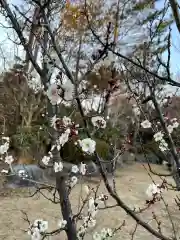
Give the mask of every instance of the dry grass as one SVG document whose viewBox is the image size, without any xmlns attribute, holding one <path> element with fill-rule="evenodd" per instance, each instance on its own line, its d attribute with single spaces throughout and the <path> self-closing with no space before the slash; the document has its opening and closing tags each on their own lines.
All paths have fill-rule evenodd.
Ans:
<svg viewBox="0 0 180 240">
<path fill-rule="evenodd" d="M 53 229 L 53 224 L 56 224 L 61 215 L 60 212 L 59 205 L 54 205 L 50 202 L 46 200 L 41 196 L 37 196 L 32 198 L 25 198 L 23 193 L 19 194 L 12 194 L 5 197 L 1 195 L 0 204 L 0 240 L 26 240 L 30 238 L 22 231 L 27 228 L 27 223 L 22 218 L 21 210 L 27 212 L 30 220 L 34 220 L 38 218 L 42 218 L 47 219 L 50 223 L 50 229 Z M 146 189 L 151 180 L 144 168 L 141 164 L 135 164 L 132 166 L 128 166 L 118 172 L 118 175 L 116 179 L 118 192 L 122 200 L 124 201 L 132 207 L 143 207 L 146 199 L 145 192 Z M 97 231 L 104 227 L 108 227 L 112 228 L 117 227 L 122 223 L 125 218 L 126 224 L 121 231 L 117 233 L 115 239 L 119 239 L 130 240 L 135 227 L 135 223 L 124 211 L 117 207 L 116 208 L 100 211 L 97 216 L 97 227 L 92 231 Z M 152 212 L 156 213 L 158 219 L 162 221 L 162 230 L 164 235 L 171 236 L 172 234 L 172 226 L 169 220 L 168 214 L 165 206 L 162 202 L 158 202 L 144 213 L 140 216 L 153 227 L 157 227 L 155 220 L 152 220 Z M 165 200 L 168 204 L 168 209 L 176 229 L 180 237 L 180 213 L 174 201 L 174 198 L 177 193 L 169 191 L 163 194 Z M 157 239 L 139 226 L 138 226 L 134 239 L 137 240 L 152 240 Z M 77 208 L 80 190 L 81 190 L 81 186 L 79 183 L 73 191 L 71 196 L 72 200 L 72 205 L 74 212 Z M 61 236 L 56 236 L 51 238 L 52 240 L 65 239 L 65 235 L 61 234 Z M 105 187 L 102 183 L 99 190 L 99 193 L 106 193 Z M 162 171 L 162 166 L 152 166 L 157 171 Z M 161 178 L 153 176 L 154 181 L 161 183 Z M 114 204 L 113 200 L 109 199 L 107 204 Z M 90 232 L 86 239 L 92 239 Z M 92 186 L 95 186 L 95 183 L 88 183 Z M 173 182 L 170 177 L 168 181 Z"/>
</svg>

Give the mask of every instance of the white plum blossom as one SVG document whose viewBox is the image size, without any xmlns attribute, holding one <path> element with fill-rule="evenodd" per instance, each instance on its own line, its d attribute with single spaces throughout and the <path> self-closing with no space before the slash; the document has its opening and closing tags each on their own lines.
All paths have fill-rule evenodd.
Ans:
<svg viewBox="0 0 180 240">
<path fill-rule="evenodd" d="M 81 225 L 79 229 L 78 230 L 77 235 L 78 239 L 82 239 L 82 238 L 86 232 L 86 230 L 85 226 Z"/>
<path fill-rule="evenodd" d="M 149 185 L 146 191 L 146 194 L 150 200 L 151 199 L 157 194 L 160 194 L 161 192 L 161 188 L 160 190 L 159 185 L 158 183 L 157 185 L 153 183 Z"/>
<path fill-rule="evenodd" d="M 135 116 L 139 116 L 141 112 L 138 106 L 134 105 L 133 106 L 133 112 Z"/>
<path fill-rule="evenodd" d="M 164 134 L 160 131 L 161 132 L 156 132 L 158 133 L 154 134 L 154 138 L 156 142 L 161 141 L 163 138 Z"/>
<path fill-rule="evenodd" d="M 71 188 L 75 186 L 77 184 L 78 180 L 79 179 L 75 176 L 72 176 L 70 180 L 70 186 Z"/>
<path fill-rule="evenodd" d="M 179 126 L 179 121 L 178 123 L 177 118 L 174 118 L 170 120 L 172 124 L 173 128 L 178 128 Z"/>
<path fill-rule="evenodd" d="M 39 219 L 35 220 L 33 225 L 38 228 L 40 233 L 43 233 L 47 231 L 48 229 L 48 221 L 40 220 L 42 219 L 38 220 Z"/>
<path fill-rule="evenodd" d="M 58 224 L 58 227 L 62 229 L 64 229 L 66 227 L 67 223 L 67 221 L 65 220 L 60 220 Z"/>
<path fill-rule="evenodd" d="M 100 234 L 96 232 L 93 234 L 93 240 L 102 240 L 102 238 Z"/>
<path fill-rule="evenodd" d="M 2 139 L 3 140 L 7 141 L 8 143 L 10 140 L 10 138 L 8 137 L 3 136 Z"/>
<path fill-rule="evenodd" d="M 99 116 L 95 116 L 97 117 L 92 117 L 91 119 L 93 126 L 100 128 L 106 128 L 106 122 L 103 117 Z"/>
<path fill-rule="evenodd" d="M 166 151 L 168 149 L 168 145 L 166 141 L 163 139 L 160 141 L 159 147 L 161 151 Z"/>
<path fill-rule="evenodd" d="M 71 170 L 74 174 L 75 173 L 79 172 L 79 169 L 77 165 L 73 165 Z"/>
<path fill-rule="evenodd" d="M 108 228 L 107 229 L 103 228 L 100 233 L 95 232 L 93 235 L 93 240 L 108 240 L 108 239 L 113 237 L 113 233 L 112 229 Z"/>
<path fill-rule="evenodd" d="M 7 152 L 9 148 L 9 142 L 7 142 L 2 145 L 0 145 L 0 155 L 2 155 L 6 153 L 7 153 Z"/>
<path fill-rule="evenodd" d="M 173 118 L 172 117 L 171 122 L 177 122 L 177 118 Z"/>
<path fill-rule="evenodd" d="M 180 123 L 178 123 L 176 118 L 175 118 L 171 120 L 172 124 L 173 125 L 169 125 L 167 128 L 169 133 L 171 134 L 172 133 L 174 129 L 178 128 L 179 124 Z"/>
<path fill-rule="evenodd" d="M 71 124 L 72 124 L 72 122 L 70 118 L 65 116 L 64 116 L 62 120 L 64 125 L 67 126 Z"/>
<path fill-rule="evenodd" d="M 96 223 L 96 220 L 91 217 L 87 216 L 88 217 L 84 217 L 83 221 L 84 219 L 84 225 L 90 228 L 91 228 L 95 227 Z"/>
<path fill-rule="evenodd" d="M 57 118 L 56 115 L 54 116 L 50 119 L 51 127 L 54 127 L 52 128 L 56 129 L 56 124 L 57 120 L 60 120 L 60 118 Z"/>
<path fill-rule="evenodd" d="M 11 156 L 6 156 L 5 159 L 5 163 L 10 164 L 8 165 L 12 164 L 13 160 L 14 162 L 14 158 L 10 155 Z"/>
<path fill-rule="evenodd" d="M 86 166 L 86 164 L 82 163 L 81 162 L 79 169 L 80 173 L 83 175 L 87 174 L 86 173 L 86 169 L 87 171 Z"/>
<path fill-rule="evenodd" d="M 59 95 L 60 94 L 60 90 L 59 90 L 57 85 L 56 84 L 52 84 L 50 85 L 49 86 L 47 92 L 47 96 L 49 99 L 52 105 L 55 105 L 59 103 L 61 99 Z"/>
<path fill-rule="evenodd" d="M 28 235 L 32 236 L 31 237 L 31 240 L 41 240 L 42 238 L 42 234 L 45 233 L 48 229 L 48 222 L 46 221 L 41 220 L 43 219 L 38 219 L 36 220 L 35 220 L 33 224 L 29 227 Z"/>
<path fill-rule="evenodd" d="M 1 173 L 3 173 L 7 174 L 9 171 L 5 169 L 3 169 L 2 168 Z"/>
<path fill-rule="evenodd" d="M 174 130 L 173 125 L 168 125 L 167 128 L 168 132 L 171 134 L 173 131 Z"/>
<path fill-rule="evenodd" d="M 96 142 L 90 138 L 85 138 L 87 139 L 79 140 L 78 139 L 79 144 L 82 149 L 82 151 L 88 154 L 93 154 L 96 148 Z"/>
<path fill-rule="evenodd" d="M 89 211 L 94 210 L 95 206 L 95 202 L 93 197 L 90 197 L 88 203 L 88 207 Z"/>
<path fill-rule="evenodd" d="M 52 145 L 51 149 L 48 153 L 51 158 L 53 157 L 51 150 L 52 152 L 56 147 L 56 145 Z"/>
<path fill-rule="evenodd" d="M 62 148 L 67 141 L 68 143 L 69 137 L 70 132 L 71 132 L 69 128 L 67 129 L 66 130 L 63 134 L 62 132 L 61 136 L 58 138 L 57 143 L 57 147 L 59 151 L 62 145 Z"/>
<path fill-rule="evenodd" d="M 95 205 L 95 201 L 92 196 L 91 198 L 90 196 L 88 203 L 88 211 L 92 218 L 94 218 L 96 215 L 98 211 L 98 206 Z"/>
<path fill-rule="evenodd" d="M 44 165 L 48 165 L 50 160 L 50 156 L 45 156 L 42 158 L 42 162 Z"/>
<path fill-rule="evenodd" d="M 37 219 L 35 220 L 34 221 L 33 226 L 36 227 L 38 227 L 38 229 L 43 221 L 43 219 Z"/>
<path fill-rule="evenodd" d="M 113 235 L 113 233 L 111 229 L 109 228 L 105 229 L 104 227 L 101 232 L 101 235 L 105 238 L 114 236 Z"/>
<path fill-rule="evenodd" d="M 173 126 L 172 124 L 173 128 L 178 128 L 179 127 L 179 123 L 177 122 L 173 122 Z"/>
<path fill-rule="evenodd" d="M 98 212 L 98 208 L 97 207 L 93 210 L 95 211 L 91 211 L 91 217 L 94 218 L 95 218 Z"/>
<path fill-rule="evenodd" d="M 57 163 L 59 162 L 55 162 L 54 165 L 54 171 L 57 172 L 61 172 L 63 170 L 63 166 L 62 162 Z"/>
<path fill-rule="evenodd" d="M 158 132 L 155 134 L 154 133 L 154 138 L 156 142 L 159 142 L 159 147 L 161 151 L 166 151 L 168 149 L 168 145 L 164 139 L 163 138 L 164 134 L 160 131 Z"/>
<path fill-rule="evenodd" d="M 28 231 L 28 234 L 31 235 L 31 240 L 41 240 L 42 238 L 42 237 L 38 229 L 36 228 L 34 228 L 32 232 L 30 231 Z"/>
<path fill-rule="evenodd" d="M 83 188 L 84 192 L 88 195 L 90 191 L 88 186 L 86 184 Z"/>
<path fill-rule="evenodd" d="M 96 224 L 96 220 L 92 218 L 90 218 L 88 222 L 88 227 L 91 228 L 95 227 Z"/>
<path fill-rule="evenodd" d="M 142 122 L 141 125 L 143 128 L 151 128 L 152 124 L 147 120 L 146 120 Z"/>
<path fill-rule="evenodd" d="M 66 101 L 72 101 L 74 97 L 74 89 L 75 91 L 74 85 L 70 82 L 72 81 L 68 80 L 63 84 L 62 83 L 61 87 L 64 91 L 64 95 L 63 99 Z"/>
</svg>

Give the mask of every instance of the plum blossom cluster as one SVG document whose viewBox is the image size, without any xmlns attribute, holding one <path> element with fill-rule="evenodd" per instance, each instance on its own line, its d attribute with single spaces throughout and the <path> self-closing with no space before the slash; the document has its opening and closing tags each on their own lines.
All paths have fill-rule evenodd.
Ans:
<svg viewBox="0 0 180 240">
<path fill-rule="evenodd" d="M 61 119 L 62 118 L 57 118 L 56 115 L 51 119 L 51 125 L 57 132 L 58 130 L 59 135 L 56 141 L 55 145 L 52 146 L 51 149 L 48 153 L 48 155 L 43 157 L 42 160 L 42 161 L 44 165 L 48 165 L 53 156 L 52 152 L 56 147 L 59 152 L 61 148 L 62 147 L 68 142 L 71 137 L 71 139 L 74 137 L 78 135 L 78 129 L 77 129 L 79 125 L 75 125 L 75 123 L 71 121 L 71 119 L 70 118 L 65 116 Z M 57 172 L 62 171 L 63 167 L 63 165 L 60 161 L 59 163 L 55 162 L 54 164 L 54 168 L 55 172 Z"/>
<path fill-rule="evenodd" d="M 0 157 L 1 161 L 3 159 L 5 163 L 7 163 L 9 166 L 12 171 L 11 163 L 12 164 L 14 160 L 13 156 L 9 155 L 8 153 L 10 141 L 9 137 L 2 137 L 3 144 L 1 145 L 0 146 Z M 9 171 L 5 169 L 4 169 L 0 172 L 4 173 L 8 173 Z"/>
<path fill-rule="evenodd" d="M 135 116 L 139 116 L 141 113 L 140 109 L 137 105 L 133 105 L 132 109 Z"/>
<path fill-rule="evenodd" d="M 62 220 L 59 221 L 58 225 L 60 229 L 64 229 L 66 227 L 67 223 L 67 221 L 62 219 Z"/>
<path fill-rule="evenodd" d="M 82 175 L 85 175 L 86 173 L 86 164 L 82 163 L 81 162 L 79 166 L 75 165 L 72 166 L 71 170 L 72 174 L 76 174 L 78 173 Z M 71 190 L 77 183 L 78 181 L 78 178 L 75 176 L 72 176 L 72 178 L 71 176 L 68 184 Z"/>
<path fill-rule="evenodd" d="M 163 137 L 164 137 L 164 134 L 160 131 L 154 134 L 154 138 L 155 142 L 159 142 L 159 147 L 162 152 L 166 151 L 167 149 L 168 151 L 168 145 L 166 141 L 165 141 Z"/>
<path fill-rule="evenodd" d="M 57 149 L 60 150 L 62 146 L 63 147 L 65 143 L 67 143 L 70 138 L 73 139 L 71 138 L 77 139 L 78 137 L 78 129 L 79 125 L 76 125 L 73 121 L 72 123 L 71 119 L 65 116 L 61 119 L 60 118 L 56 118 L 56 116 L 55 115 L 51 121 L 52 128 L 53 126 L 60 134 L 60 135 L 57 140 Z M 87 139 L 79 140 L 77 141 L 83 152 L 87 153 L 88 154 L 93 154 L 95 150 L 96 144 L 96 142 L 90 138 L 85 138 Z M 102 119 L 98 120 L 99 121 L 101 125 L 102 123 Z"/>
<path fill-rule="evenodd" d="M 78 173 L 78 172 L 83 175 L 87 174 L 86 173 L 86 165 L 87 164 L 81 163 L 79 167 L 77 165 L 73 165 L 71 170 L 73 174 L 74 173 Z"/>
<path fill-rule="evenodd" d="M 53 84 L 49 86 L 47 92 L 47 96 L 49 99 L 52 105 L 56 105 L 56 104 L 60 103 L 61 99 L 60 94 L 61 96 L 61 89 L 57 87 L 59 86 L 55 85 L 57 84 Z"/>
<path fill-rule="evenodd" d="M 6 154 L 9 148 L 9 141 L 10 143 L 9 137 L 2 137 L 2 139 L 4 142 L 4 144 L 0 145 L 0 155 L 2 155 Z"/>
<path fill-rule="evenodd" d="M 46 93 L 49 100 L 52 105 L 56 105 L 60 103 L 63 100 L 69 102 L 67 101 L 72 101 L 74 97 L 74 85 L 69 81 L 67 81 L 63 84 L 58 84 L 60 85 L 54 84 L 49 85 L 48 89 Z"/>
<path fill-rule="evenodd" d="M 36 219 L 32 225 L 31 223 L 28 229 L 27 233 L 31 238 L 31 240 L 40 240 L 45 239 L 46 233 L 47 235 L 48 227 L 48 221 L 46 221 L 42 219 Z M 66 225 L 67 225 L 67 221 L 63 219 L 59 221 L 57 225 L 58 225 L 58 229 L 61 230 L 65 229 Z"/>
<path fill-rule="evenodd" d="M 147 202 L 148 204 L 152 204 L 161 199 L 161 194 L 162 194 L 164 189 L 166 189 L 166 181 L 163 181 L 161 185 L 159 184 L 157 184 L 153 183 L 149 185 L 146 191 L 146 194 L 148 198 Z"/>
<path fill-rule="evenodd" d="M 2 169 L 1 172 L 1 173 L 6 174 L 10 173 L 9 172 L 9 170 L 10 168 L 11 172 L 10 174 L 16 175 L 21 178 L 23 179 L 27 179 L 29 177 L 26 171 L 22 169 L 18 170 L 18 172 L 15 172 L 12 167 L 12 162 L 13 164 L 14 160 L 13 156 L 8 154 L 9 147 L 10 141 L 9 137 L 2 137 L 2 141 L 5 142 L 1 145 L 0 146 L 0 155 L 1 159 L 3 159 L 5 163 L 7 163 L 9 168 L 9 169 Z"/>
<path fill-rule="evenodd" d="M 160 150 L 164 152 L 164 151 L 168 150 L 168 144 L 165 140 L 164 137 L 164 133 L 162 131 L 158 131 L 158 132 L 154 134 L 154 138 L 155 142 L 159 143 L 159 146 Z M 175 129 L 179 127 L 179 122 L 178 124 L 177 118 L 170 119 L 166 118 L 165 119 L 167 125 L 167 129 L 170 135 L 174 130 Z M 147 129 L 152 127 L 152 125 L 150 121 L 146 120 L 141 123 L 141 125 L 142 127 Z"/>
<path fill-rule="evenodd" d="M 113 233 L 112 229 L 108 228 L 103 228 L 100 233 L 95 232 L 93 235 L 93 240 L 107 240 L 112 238 L 114 234 Z"/>
<path fill-rule="evenodd" d="M 163 140 L 164 134 L 160 131 L 154 134 L 154 138 L 155 142 L 158 142 L 159 143 L 159 147 L 161 151 L 166 151 L 168 149 L 168 145 L 164 139 Z M 146 120 L 142 122 L 141 125 L 142 127 L 148 129 L 152 127 L 151 121 L 150 123 L 148 120 Z"/>
<path fill-rule="evenodd" d="M 102 203 L 103 203 L 109 198 L 106 195 L 102 194 L 100 196 L 95 199 L 92 197 L 89 198 L 88 203 L 88 209 L 87 216 L 82 217 L 83 222 L 81 226 L 79 227 L 77 235 L 79 240 L 83 239 L 88 229 L 91 228 L 95 227 L 96 223 L 96 219 L 95 218 L 98 212 L 98 210 Z M 88 189 L 87 187 L 86 192 L 89 196 L 89 188 Z"/>
<path fill-rule="evenodd" d="M 47 232 L 48 228 L 48 222 L 41 219 L 38 219 L 34 221 L 34 223 L 29 226 L 28 232 L 27 232 L 30 237 L 31 235 L 31 240 L 39 240 L 43 239 L 44 234 Z"/>
<path fill-rule="evenodd" d="M 89 138 L 87 138 L 82 140 L 78 140 L 78 129 L 79 125 L 76 125 L 70 118 L 65 116 L 62 119 L 55 116 L 51 119 L 51 126 L 57 131 L 59 135 L 56 141 L 55 145 L 52 146 L 47 156 L 42 157 L 42 161 L 44 165 L 48 165 L 49 163 L 52 158 L 52 152 L 56 147 L 58 151 L 71 139 L 72 140 L 77 140 L 75 144 L 80 146 L 81 150 L 87 154 L 93 154 L 96 148 L 96 143 L 93 139 Z M 58 172 L 63 170 L 63 163 L 61 162 L 55 162 L 54 165 L 54 172 Z M 80 169 L 76 171 L 79 171 L 83 176 L 85 173 L 85 168 L 83 164 L 81 164 Z M 75 172 L 75 168 L 74 167 L 73 172 Z"/>
<path fill-rule="evenodd" d="M 178 124 L 177 118 L 175 118 L 171 119 L 169 120 L 170 119 L 166 119 L 170 121 L 168 121 L 168 125 L 167 128 L 169 133 L 171 134 L 175 129 L 179 127 L 179 122 Z"/>
<path fill-rule="evenodd" d="M 75 135 L 75 137 L 78 133 L 78 130 L 76 129 L 80 126 L 77 124 L 77 125 L 73 122 L 72 121 L 70 118 L 65 116 L 61 119 L 62 118 L 57 118 L 56 115 L 51 119 L 51 126 L 56 130 L 61 133 L 62 132 L 65 130 L 69 129 L 72 131 L 70 132 L 72 136 Z"/>
<path fill-rule="evenodd" d="M 159 143 L 159 147 L 161 150 L 162 151 L 166 151 L 168 149 L 168 145 L 166 141 L 165 141 L 163 137 L 164 137 L 164 134 L 160 131 L 158 132 L 154 135 L 154 138 L 157 143 L 158 141 Z M 170 118 L 165 118 L 166 123 L 168 132 L 170 133 L 168 134 L 172 134 L 174 130 L 178 128 L 179 126 L 179 122 L 178 124 L 177 118 L 169 119 Z"/>
<path fill-rule="evenodd" d="M 103 117 L 99 116 L 95 116 L 97 117 L 92 117 L 91 120 L 94 127 L 101 128 L 106 128 L 106 122 Z"/>
</svg>

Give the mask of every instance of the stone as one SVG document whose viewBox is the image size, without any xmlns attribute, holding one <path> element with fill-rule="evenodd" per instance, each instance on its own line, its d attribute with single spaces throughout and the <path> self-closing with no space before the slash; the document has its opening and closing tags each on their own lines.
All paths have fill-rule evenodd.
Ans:
<svg viewBox="0 0 180 240">
<path fill-rule="evenodd" d="M 152 153 L 148 153 L 147 155 L 146 153 L 146 158 L 144 154 L 136 154 L 136 160 L 137 162 L 148 163 L 148 162 L 152 164 L 159 164 L 159 159 L 156 155 Z"/>
<path fill-rule="evenodd" d="M 36 185 L 36 182 L 43 182 L 46 180 L 44 176 L 44 170 L 39 167 L 36 165 L 28 165 L 20 164 L 12 166 L 13 172 L 12 174 L 9 170 L 9 175 L 11 176 L 7 176 L 6 182 L 6 186 L 15 188 L 16 187 L 31 187 Z M 19 176 L 19 172 L 20 170 L 24 170 L 26 175 L 25 177 L 21 177 Z"/>
<path fill-rule="evenodd" d="M 100 173 L 99 172 L 98 166 L 92 161 L 90 161 L 86 163 L 87 173 L 86 171 L 86 176 L 99 176 Z"/>
<path fill-rule="evenodd" d="M 112 162 L 108 161 L 101 161 L 104 171 L 108 173 L 112 173 L 113 169 Z"/>
<path fill-rule="evenodd" d="M 127 151 L 125 152 L 121 155 L 122 157 L 122 161 L 123 163 L 132 164 L 134 161 L 135 163 L 135 154 Z"/>
</svg>

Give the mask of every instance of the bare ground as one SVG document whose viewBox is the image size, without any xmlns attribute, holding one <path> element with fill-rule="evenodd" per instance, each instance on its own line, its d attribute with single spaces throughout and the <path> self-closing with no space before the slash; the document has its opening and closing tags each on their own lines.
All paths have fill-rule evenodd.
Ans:
<svg viewBox="0 0 180 240">
<path fill-rule="evenodd" d="M 21 210 L 25 211 L 31 221 L 39 218 L 43 218 L 49 221 L 49 228 L 52 230 L 56 228 L 57 222 L 61 217 L 59 205 L 57 204 L 53 204 L 41 196 L 36 196 L 32 198 L 27 198 L 26 193 L 16 191 L 12 192 L 8 191 L 5 195 L 1 190 L 0 201 L 0 240 L 27 240 L 30 238 L 22 230 L 27 229 L 28 225 L 23 219 L 23 215 Z M 120 198 L 131 207 L 141 207 L 145 206 L 146 195 L 145 194 L 147 187 L 152 181 L 142 164 L 135 164 L 132 166 L 128 166 L 119 171 L 116 178 L 117 188 Z M 97 216 L 97 226 L 88 234 L 86 239 L 92 239 L 92 233 L 104 227 L 114 228 L 120 226 L 125 219 L 126 225 L 116 235 L 114 239 L 132 240 L 130 239 L 139 240 L 152 240 L 156 238 L 138 225 L 137 229 L 133 239 L 132 234 L 135 228 L 136 223 L 121 209 L 118 207 L 100 211 Z M 162 233 L 169 237 L 173 234 L 171 221 L 168 219 L 170 214 L 176 230 L 177 238 L 178 240 L 180 236 L 180 212 L 174 201 L 174 197 L 179 193 L 169 190 L 163 194 L 165 200 L 168 206 L 166 207 L 162 201 L 156 203 L 145 212 L 139 215 L 143 220 L 155 228 L 157 228 L 156 222 L 151 215 L 153 211 L 157 217 L 162 223 Z M 78 184 L 71 194 L 73 212 L 75 213 L 78 205 L 79 197 L 82 188 L 82 184 Z M 52 236 L 52 240 L 66 239 L 65 235 L 62 232 L 60 236 Z M 102 183 L 99 189 L 99 193 L 107 193 L 104 184 Z M 157 166 L 153 165 L 153 169 L 162 173 L 162 166 Z M 161 183 L 162 181 L 158 176 L 152 176 L 156 183 Z M 109 206 L 115 202 L 109 197 L 108 204 Z M 94 182 L 87 183 L 92 187 L 98 185 Z M 169 182 L 173 182 L 171 178 L 167 178 Z M 168 216 L 167 208 L 168 208 L 169 214 Z"/>
</svg>

